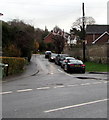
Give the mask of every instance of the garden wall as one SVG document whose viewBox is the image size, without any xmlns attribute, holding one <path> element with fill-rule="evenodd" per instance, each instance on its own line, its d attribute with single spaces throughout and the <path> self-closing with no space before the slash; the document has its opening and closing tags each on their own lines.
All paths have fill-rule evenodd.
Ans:
<svg viewBox="0 0 109 120">
<path fill-rule="evenodd" d="M 87 61 L 91 61 L 99 63 L 107 63 L 107 56 L 109 56 L 108 54 L 109 52 L 108 53 L 109 50 L 107 49 L 109 46 L 109 44 L 99 45 L 95 45 L 97 44 L 93 45 L 86 45 L 86 50 L 85 51 L 86 55 L 86 59 Z M 82 46 L 74 46 L 70 47 L 66 46 L 64 50 L 64 53 L 68 54 L 76 58 L 78 58 L 82 60 L 83 56 L 83 50 Z"/>
</svg>

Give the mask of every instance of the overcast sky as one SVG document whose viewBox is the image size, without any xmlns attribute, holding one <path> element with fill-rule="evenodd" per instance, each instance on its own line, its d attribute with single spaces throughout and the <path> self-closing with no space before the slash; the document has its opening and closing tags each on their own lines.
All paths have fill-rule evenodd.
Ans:
<svg viewBox="0 0 109 120">
<path fill-rule="evenodd" d="M 31 24 L 32 25 L 36 28 L 39 28 L 44 29 L 46 25 L 49 31 L 51 31 L 55 25 L 59 26 L 62 29 L 67 32 L 71 29 L 72 23 L 76 21 L 77 18 L 82 17 L 82 4 L 84 1 L 85 7 L 85 16 L 90 16 L 94 18 L 96 22 L 96 24 L 107 24 L 107 4 L 108 0 L 0 0 L 0 13 L 3 13 L 4 15 L 0 17 L 0 19 L 4 20 L 5 21 L 9 21 L 14 19 L 18 19 L 23 20 L 27 23 Z"/>
</svg>

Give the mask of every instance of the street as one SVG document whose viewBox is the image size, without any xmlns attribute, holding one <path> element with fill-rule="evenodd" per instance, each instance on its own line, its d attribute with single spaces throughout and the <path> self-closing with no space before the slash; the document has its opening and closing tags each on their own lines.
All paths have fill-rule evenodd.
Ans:
<svg viewBox="0 0 109 120">
<path fill-rule="evenodd" d="M 2 83 L 2 92 L 0 93 L 2 96 L 2 118 L 107 118 L 107 100 L 108 102 L 107 93 L 107 87 L 108 83 L 106 74 L 90 74 L 86 72 L 85 74 L 77 73 L 79 74 L 75 73 L 70 74 L 65 72 L 64 71 L 60 66 L 58 66 L 44 58 L 44 55 L 33 55 L 32 62 L 34 62 L 37 64 L 37 68 L 39 71 L 38 73 L 32 76 L 25 77 L 21 79 L 14 80 L 7 82 Z"/>
</svg>

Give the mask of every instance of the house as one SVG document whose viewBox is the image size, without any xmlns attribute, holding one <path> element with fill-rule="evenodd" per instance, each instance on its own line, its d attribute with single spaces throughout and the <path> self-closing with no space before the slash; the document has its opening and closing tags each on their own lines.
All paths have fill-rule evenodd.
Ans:
<svg viewBox="0 0 109 120">
<path fill-rule="evenodd" d="M 86 36 L 85 40 L 87 41 L 87 44 L 100 44 L 109 43 L 109 25 L 87 25 L 86 32 Z"/>
<path fill-rule="evenodd" d="M 52 38 L 53 36 L 53 32 L 50 32 L 44 39 L 44 43 L 53 43 L 53 39 Z"/>
<path fill-rule="evenodd" d="M 68 35 L 66 32 L 62 31 L 58 31 L 58 32 L 54 30 L 50 32 L 44 39 L 44 43 L 53 43 L 54 39 L 53 41 L 53 36 L 55 35 L 59 35 L 65 37 L 63 38 L 67 39 Z"/>
</svg>

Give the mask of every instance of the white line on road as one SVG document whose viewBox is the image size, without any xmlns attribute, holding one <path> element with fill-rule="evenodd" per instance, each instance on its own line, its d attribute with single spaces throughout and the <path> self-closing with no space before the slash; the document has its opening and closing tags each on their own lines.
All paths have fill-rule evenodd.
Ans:
<svg viewBox="0 0 109 120">
<path fill-rule="evenodd" d="M 61 88 L 66 86 L 61 86 L 63 85 L 59 86 L 54 86 L 54 88 Z"/>
<path fill-rule="evenodd" d="M 7 91 L 9 92 L 1 92 L 0 95 L 9 94 L 13 92 L 11 91 Z"/>
<path fill-rule="evenodd" d="M 94 82 L 91 84 L 98 84 L 103 82 Z"/>
<path fill-rule="evenodd" d="M 70 85 L 66 85 L 70 87 L 77 86 L 79 85 L 77 84 L 72 84 Z"/>
<path fill-rule="evenodd" d="M 53 112 L 61 110 L 65 110 L 66 109 L 78 107 L 86 105 L 88 105 L 101 102 L 109 100 L 109 99 L 101 99 L 103 100 L 98 100 L 85 103 L 78 104 L 69 106 L 67 106 L 59 108 L 48 110 L 43 112 L 47 113 L 52 112 Z"/>
<path fill-rule="evenodd" d="M 39 90 L 44 89 L 49 89 L 51 87 L 43 87 L 39 88 L 35 88 Z"/>
<path fill-rule="evenodd" d="M 70 87 L 82 86 L 89 85 L 95 85 L 93 84 L 97 85 L 96 84 L 104 83 L 108 83 L 109 81 L 105 81 L 101 82 L 95 82 L 91 83 L 77 84 L 70 84 L 66 86 Z M 32 89 L 20 89 L 22 90 L 19 90 L 15 91 L 20 93 L 21 92 L 28 92 L 34 90 Z M 0 95 L 3 95 L 13 93 L 13 91 L 9 91 L 5 92 L 0 92 Z M 50 87 L 39 87 L 41 88 L 37 88 L 35 89 L 41 90 L 46 89 L 50 89 Z M 55 86 L 52 88 L 61 88 L 66 87 L 62 85 L 59 86 Z"/>
<path fill-rule="evenodd" d="M 57 70 L 64 73 L 62 70 L 59 69 Z"/>
<path fill-rule="evenodd" d="M 83 84 L 79 84 L 82 85 L 90 85 L 92 83 L 85 83 Z"/>
<path fill-rule="evenodd" d="M 21 90 L 17 90 L 17 92 L 26 92 L 34 90 L 32 89 L 25 89 Z"/>
</svg>

